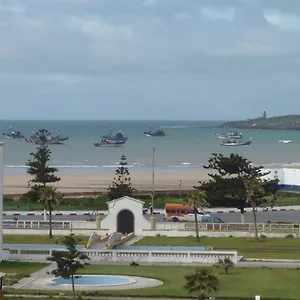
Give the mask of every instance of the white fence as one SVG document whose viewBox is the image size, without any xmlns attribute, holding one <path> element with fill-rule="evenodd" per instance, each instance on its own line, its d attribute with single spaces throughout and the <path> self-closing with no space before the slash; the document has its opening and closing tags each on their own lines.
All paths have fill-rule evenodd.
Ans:
<svg viewBox="0 0 300 300">
<path fill-rule="evenodd" d="M 239 223 L 200 223 L 199 221 L 198 226 L 199 231 L 225 231 L 254 232 L 255 228 L 253 223 L 245 223 L 247 224 Z M 263 232 L 281 233 L 282 232 L 288 233 L 292 232 L 296 233 L 300 233 L 300 224 L 293 224 L 295 223 L 288 224 L 266 223 L 257 223 L 258 231 Z M 161 231 L 169 231 L 173 230 L 182 231 L 195 231 L 195 222 L 187 222 L 183 223 L 179 222 L 177 223 L 165 222 L 161 222 L 156 224 L 156 230 Z"/>
<path fill-rule="evenodd" d="M 249 223 L 245 224 L 241 223 L 200 223 L 199 221 L 198 226 L 199 231 L 228 232 L 254 232 L 254 223 Z M 258 223 L 258 232 L 273 233 L 300 233 L 300 224 L 293 223 L 289 224 L 265 223 Z M 53 221 L 52 226 L 54 230 L 96 230 L 96 221 Z M 3 229 L 49 229 L 49 221 L 13 221 L 3 220 Z M 158 222 L 156 225 L 156 231 L 195 231 L 195 222 Z"/>
<path fill-rule="evenodd" d="M 10 221 L 4 220 L 3 223 L 3 229 L 48 229 L 49 227 L 49 222 L 47 221 Z M 52 221 L 52 225 L 53 229 L 96 229 L 96 224 L 94 221 L 90 222 L 86 221 Z"/>
<path fill-rule="evenodd" d="M 193 263 L 205 263 L 210 264 L 217 263 L 219 259 L 230 258 L 235 264 L 238 260 L 237 251 L 194 251 L 158 250 L 153 251 L 139 250 L 84 250 L 83 252 L 90 258 L 91 262 L 103 262 L 101 263 L 118 262 L 129 263 L 133 261 L 140 263 L 186 263 L 184 264 Z M 46 261 L 47 257 L 51 256 L 52 252 L 58 250 L 42 250 L 20 249 L 9 249 L 9 260 L 22 261 Z"/>
</svg>

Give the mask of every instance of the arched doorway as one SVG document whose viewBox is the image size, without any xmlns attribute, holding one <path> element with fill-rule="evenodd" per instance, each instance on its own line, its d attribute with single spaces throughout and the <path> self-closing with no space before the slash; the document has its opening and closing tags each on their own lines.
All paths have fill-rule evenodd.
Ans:
<svg viewBox="0 0 300 300">
<path fill-rule="evenodd" d="M 126 233 L 130 234 L 128 233 L 134 232 L 134 216 L 132 212 L 128 210 L 123 210 L 119 212 L 117 219 L 117 232 Z"/>
</svg>

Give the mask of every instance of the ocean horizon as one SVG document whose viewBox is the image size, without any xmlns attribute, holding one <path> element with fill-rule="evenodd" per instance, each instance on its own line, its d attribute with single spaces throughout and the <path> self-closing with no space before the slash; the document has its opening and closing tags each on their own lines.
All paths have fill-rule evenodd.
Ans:
<svg viewBox="0 0 300 300">
<path fill-rule="evenodd" d="M 255 129 L 239 130 L 246 140 L 252 138 L 252 145 L 244 147 L 227 147 L 221 146 L 221 140 L 216 137 L 216 133 L 224 133 L 225 129 L 218 128 L 224 121 L 214 121 L 138 120 L 133 121 L 125 120 L 121 121 L 113 120 L 98 121 L 40 120 L 0 120 L 0 127 L 1 133 L 7 132 L 11 126 L 14 130 L 19 130 L 27 137 L 40 128 L 46 128 L 54 134 L 58 129 L 61 135 L 71 137 L 65 145 L 49 145 L 52 152 L 50 165 L 58 167 L 60 174 L 91 173 L 113 173 L 117 167 L 121 155 L 125 153 L 131 173 L 146 173 L 152 171 L 152 150 L 155 145 L 155 172 L 184 172 L 201 170 L 213 153 L 229 154 L 233 152 L 242 155 L 256 164 L 272 167 L 286 165 L 296 167 L 300 166 L 299 152 L 300 146 L 299 131 L 293 130 L 263 130 Z M 4 174 L 19 174 L 26 173 L 26 163 L 30 157 L 30 153 L 35 150 L 36 145 L 29 144 L 24 140 L 18 141 L 4 138 L 2 134 L 0 140 L 5 142 L 4 151 Z M 101 135 L 109 133 L 110 127 L 114 131 L 120 130 L 128 137 L 128 141 L 124 147 L 97 148 L 92 144 L 99 141 Z M 150 125 L 155 129 L 163 128 L 166 133 L 166 137 L 146 137 L 143 132 L 148 130 Z M 288 144 L 280 143 L 279 140 L 292 140 Z"/>
</svg>

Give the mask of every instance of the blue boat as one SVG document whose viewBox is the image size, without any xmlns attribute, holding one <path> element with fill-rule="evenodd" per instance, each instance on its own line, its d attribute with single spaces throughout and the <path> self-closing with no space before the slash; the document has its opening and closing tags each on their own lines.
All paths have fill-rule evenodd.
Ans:
<svg viewBox="0 0 300 300">
<path fill-rule="evenodd" d="M 122 146 L 127 142 L 128 138 L 124 136 L 122 132 L 120 131 L 113 133 L 112 135 L 111 131 L 110 134 L 101 136 L 101 138 L 100 142 L 94 144 L 95 147 L 117 147 Z"/>
</svg>

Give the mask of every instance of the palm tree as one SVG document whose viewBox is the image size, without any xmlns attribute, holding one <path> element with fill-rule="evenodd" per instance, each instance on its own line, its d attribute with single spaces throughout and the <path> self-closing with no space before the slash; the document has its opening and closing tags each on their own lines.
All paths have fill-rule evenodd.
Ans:
<svg viewBox="0 0 300 300">
<path fill-rule="evenodd" d="M 224 269 L 225 274 L 228 275 L 229 268 L 233 267 L 234 265 L 234 264 L 231 260 L 230 258 L 226 258 L 224 259 L 219 259 L 218 263 L 215 265 L 218 267 L 223 267 Z"/>
<path fill-rule="evenodd" d="M 44 203 L 45 207 L 49 212 L 49 238 L 51 239 L 53 238 L 52 229 L 52 215 L 53 207 L 58 204 L 62 197 L 61 193 L 57 192 L 57 189 L 50 186 L 45 186 L 47 187 L 42 187 L 40 190 L 40 195 L 39 202 L 40 202 Z"/>
<path fill-rule="evenodd" d="M 205 206 L 208 206 L 208 204 L 206 200 L 206 194 L 203 192 L 198 190 L 189 194 L 188 197 L 183 200 L 184 203 L 192 207 L 193 209 L 194 214 L 195 218 L 196 238 L 198 242 L 200 239 L 199 235 L 198 222 L 198 210 L 199 206 L 201 208 Z"/>
<path fill-rule="evenodd" d="M 261 200 L 265 194 L 265 191 L 261 181 L 254 177 L 253 177 L 245 181 L 246 193 L 246 201 L 251 205 L 252 209 L 254 222 L 255 232 L 255 239 L 257 243 L 259 239 L 258 235 L 257 220 L 256 214 L 257 204 L 261 202 Z"/>
<path fill-rule="evenodd" d="M 186 280 L 184 287 L 188 292 L 189 293 L 197 292 L 198 293 L 198 297 L 196 297 L 200 300 L 205 300 L 206 298 L 206 294 L 208 293 L 215 292 L 219 289 L 220 281 L 219 283 L 219 278 L 213 274 L 211 270 L 203 269 L 196 269 L 196 272 L 193 274 L 189 274 L 184 276 L 185 282 Z"/>
</svg>

